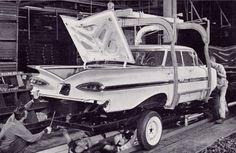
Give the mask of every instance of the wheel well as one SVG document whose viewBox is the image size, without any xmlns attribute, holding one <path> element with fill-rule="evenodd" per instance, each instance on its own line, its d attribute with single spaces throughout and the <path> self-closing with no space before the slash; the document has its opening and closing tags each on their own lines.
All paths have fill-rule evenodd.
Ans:
<svg viewBox="0 0 236 153">
<path fill-rule="evenodd" d="M 150 97 L 142 102 L 138 107 L 140 108 L 149 109 L 160 107 L 163 107 L 165 104 L 167 100 L 167 95 L 164 93 L 159 93 L 161 94 L 157 94 L 151 97 Z"/>
</svg>

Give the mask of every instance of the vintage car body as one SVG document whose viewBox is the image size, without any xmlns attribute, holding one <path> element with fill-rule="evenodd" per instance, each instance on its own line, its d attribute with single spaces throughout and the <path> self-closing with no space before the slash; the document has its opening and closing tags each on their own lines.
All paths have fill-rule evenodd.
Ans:
<svg viewBox="0 0 236 153">
<path fill-rule="evenodd" d="M 39 90 L 41 95 L 41 96 L 68 100 L 72 100 L 80 102 L 96 103 L 101 105 L 107 102 L 106 106 L 103 107 L 106 112 L 112 112 L 132 109 L 139 105 L 146 100 L 150 99 L 151 97 L 160 96 L 165 99 L 165 103 L 160 105 L 167 107 L 171 105 L 173 96 L 173 85 L 174 71 L 170 59 L 170 46 L 164 45 L 144 45 L 140 46 L 131 46 L 137 65 L 133 65 L 129 64 L 123 67 L 123 64 L 96 64 L 88 65 L 84 70 L 83 66 L 40 66 L 34 67 L 40 72 L 38 76 L 35 77 L 33 81 L 40 80 L 46 83 L 42 85 L 35 85 L 33 90 Z M 200 64 L 197 56 L 193 49 L 182 46 L 176 46 L 176 52 L 180 58 L 178 70 L 179 76 L 179 87 L 178 94 L 180 95 L 179 99 L 179 103 L 187 102 L 195 100 L 202 100 L 206 97 L 207 81 L 207 71 L 206 66 Z M 213 89 L 217 82 L 212 82 L 212 89 Z M 141 57 L 143 61 L 140 64 L 140 58 Z M 213 69 L 211 73 L 216 73 Z"/>
<path fill-rule="evenodd" d="M 157 145 L 162 135 L 162 122 L 158 110 L 173 109 L 180 103 L 187 103 L 193 101 L 200 101 L 207 100 L 209 94 L 216 86 L 216 71 L 208 66 L 202 64 L 195 51 L 191 48 L 183 46 L 174 46 L 174 53 L 172 45 L 141 45 L 129 46 L 116 17 L 113 11 L 105 11 L 80 20 L 70 17 L 62 16 L 63 21 L 84 63 L 82 66 L 34 66 L 40 73 L 32 78 L 32 82 L 34 86 L 33 91 L 38 90 L 41 97 L 56 99 L 69 102 L 73 101 L 79 104 L 88 104 L 88 107 L 81 111 L 87 113 L 91 105 L 96 105 L 97 109 L 91 111 L 95 121 L 96 114 L 103 114 L 104 118 L 101 119 L 101 126 L 105 125 L 104 120 L 108 119 L 110 114 L 114 120 L 105 121 L 110 126 L 111 122 L 124 128 L 128 121 L 130 116 L 135 116 L 138 140 L 145 149 L 151 149 Z M 95 124 L 89 124 L 90 126 Z"/>
<path fill-rule="evenodd" d="M 39 90 L 41 96 L 68 100 L 72 100 L 80 102 L 96 103 L 100 105 L 105 104 L 103 109 L 107 112 L 112 112 L 132 109 L 151 97 L 160 96 L 165 99 L 165 104 L 160 104 L 167 108 L 171 105 L 173 98 L 173 85 L 174 73 L 173 66 L 171 62 L 170 51 L 170 45 L 142 45 L 130 47 L 137 57 L 138 54 L 150 54 L 147 63 L 138 64 L 138 58 L 136 57 L 136 65 L 134 59 L 120 26 L 118 25 L 116 17 L 112 11 L 107 11 L 91 16 L 80 21 L 71 17 L 61 16 L 77 48 L 82 59 L 86 63 L 82 66 L 38 66 L 34 67 L 41 73 L 33 79 L 34 85 L 34 90 Z M 190 48 L 182 46 L 176 46 L 176 53 L 178 65 L 178 77 L 179 86 L 178 91 L 179 98 L 178 103 L 186 102 L 196 100 L 203 100 L 206 96 L 207 82 L 208 76 L 206 66 L 200 64 L 196 53 Z M 94 63 L 85 65 L 87 62 L 110 61 L 116 62 L 116 64 L 98 64 Z M 213 75 L 211 91 L 216 85 L 215 71 L 212 70 Z M 150 62 L 158 63 L 151 66 Z M 95 23 L 99 17 L 100 23 Z"/>
</svg>

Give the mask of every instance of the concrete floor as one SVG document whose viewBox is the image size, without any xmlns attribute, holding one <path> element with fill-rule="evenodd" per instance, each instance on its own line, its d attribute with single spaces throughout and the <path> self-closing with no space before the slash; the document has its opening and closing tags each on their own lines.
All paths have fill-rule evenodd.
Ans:
<svg viewBox="0 0 236 153">
<path fill-rule="evenodd" d="M 192 128 L 180 133 L 169 137 L 161 141 L 157 148 L 156 148 L 151 151 L 138 151 L 141 153 L 157 153 L 155 152 L 162 153 L 195 153 L 200 151 L 208 146 L 212 144 L 218 139 L 222 137 L 225 137 L 235 132 L 236 132 L 236 116 L 234 116 L 225 121 L 223 124 L 216 124 L 213 122 L 208 122 L 204 124 L 198 126 L 194 128 Z"/>
<path fill-rule="evenodd" d="M 159 145 L 154 149 L 150 151 L 142 151 L 140 147 L 124 151 L 124 153 L 132 152 L 139 153 L 157 153 L 155 152 L 162 153 L 195 153 L 200 151 L 214 143 L 218 139 L 222 137 L 226 137 L 232 133 L 236 132 L 236 113 L 235 109 L 231 111 L 232 117 L 228 119 L 222 124 L 215 124 L 214 122 L 210 122 L 206 119 L 182 128 L 175 130 L 170 131 L 166 130 L 163 132 L 163 136 L 161 141 Z M 49 140 L 45 136 L 40 142 L 33 145 L 28 148 L 30 151 L 28 152 L 38 152 L 40 147 L 45 149 L 57 146 L 59 147 L 54 148 L 52 152 L 56 149 L 62 150 L 66 153 L 67 151 L 67 145 L 65 145 L 65 139 L 59 131 L 52 134 L 54 139 Z M 76 132 L 70 136 L 78 137 L 80 132 Z M 49 149 L 47 151 L 42 153 L 48 153 Z M 49 143 L 52 144 L 50 147 Z M 65 149 L 61 149 L 61 147 Z"/>
</svg>

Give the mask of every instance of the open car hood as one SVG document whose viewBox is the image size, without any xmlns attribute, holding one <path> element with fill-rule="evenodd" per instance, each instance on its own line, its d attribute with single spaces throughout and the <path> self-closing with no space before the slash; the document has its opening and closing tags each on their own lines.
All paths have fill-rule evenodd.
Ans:
<svg viewBox="0 0 236 153">
<path fill-rule="evenodd" d="M 123 32 L 121 28 L 118 24 L 117 19 L 113 11 L 108 10 L 88 17 L 80 20 L 74 17 L 72 17 L 61 15 L 61 17 L 74 43 L 82 59 L 85 63 L 93 61 L 118 61 L 125 62 L 134 63 L 134 59 L 131 52 L 126 39 Z"/>
</svg>

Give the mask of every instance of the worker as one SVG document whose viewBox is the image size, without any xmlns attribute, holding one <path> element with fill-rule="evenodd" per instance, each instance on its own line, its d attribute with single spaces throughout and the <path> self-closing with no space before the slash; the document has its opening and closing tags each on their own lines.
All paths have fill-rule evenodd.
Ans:
<svg viewBox="0 0 236 153">
<path fill-rule="evenodd" d="M 34 102 L 34 101 L 38 99 L 39 95 L 39 93 L 34 91 L 33 95 L 33 99 L 28 102 L 25 106 L 20 106 L 15 109 L 13 113 L 8 119 L 1 130 L 0 135 L 0 152 L 3 153 L 23 153 L 29 143 L 35 142 L 41 138 L 44 133 L 46 133 L 50 134 L 52 129 L 51 127 L 48 127 L 42 131 L 36 134 L 32 134 L 25 126 L 23 122 L 27 117 L 27 111 Z"/>
<path fill-rule="evenodd" d="M 227 112 L 228 114 L 228 108 L 226 100 L 226 92 L 228 87 L 228 83 L 225 69 L 224 68 L 222 64 L 216 63 L 216 60 L 212 55 L 211 60 L 211 67 L 215 69 L 217 73 L 217 89 L 220 97 L 219 98 L 219 110 L 218 108 L 220 118 L 216 120 L 216 123 L 220 124 L 223 123 L 223 122 L 226 117 Z"/>
<path fill-rule="evenodd" d="M 68 153 L 88 153 L 92 152 L 101 153 L 111 153 L 120 152 L 125 150 L 133 146 L 135 143 L 137 136 L 137 130 L 133 131 L 125 130 L 124 132 L 120 133 L 115 132 L 115 131 L 90 137 L 84 134 L 81 135 L 81 138 L 74 140 L 71 138 L 66 129 L 63 129 L 63 134 L 66 139 L 68 146 Z"/>
<path fill-rule="evenodd" d="M 130 132 L 128 129 L 128 131 L 124 131 L 126 132 L 124 133 L 119 134 L 114 137 L 114 143 L 115 145 L 113 146 L 109 145 L 109 144 L 104 146 L 104 150 L 111 151 L 121 152 L 130 148 L 133 146 L 134 146 L 135 140 L 136 142 L 137 134 L 137 130 L 133 131 L 135 132 Z M 114 147 L 116 148 L 113 148 Z"/>
</svg>

